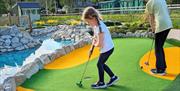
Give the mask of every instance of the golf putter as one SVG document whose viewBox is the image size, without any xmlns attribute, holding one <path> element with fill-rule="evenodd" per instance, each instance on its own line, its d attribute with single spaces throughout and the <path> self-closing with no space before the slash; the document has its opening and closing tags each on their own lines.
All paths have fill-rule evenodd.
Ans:
<svg viewBox="0 0 180 91">
<path fill-rule="evenodd" d="M 89 61 L 92 54 L 95 46 L 93 45 L 90 50 L 90 52 L 88 56 L 88 61 L 86 63 L 83 73 L 79 82 L 77 83 L 75 84 L 81 88 L 82 86 L 83 88 L 83 84 L 82 84 L 84 76 L 86 72 Z"/>
<path fill-rule="evenodd" d="M 150 50 L 147 61 L 146 61 L 143 63 L 147 66 L 149 66 L 150 58 L 152 50 L 154 44 L 155 38 L 153 38 L 151 48 L 150 46 Z M 140 66 L 141 69 L 143 69 L 143 66 Z"/>
<path fill-rule="evenodd" d="M 154 42 L 155 39 L 153 38 L 152 44 L 150 49 L 150 53 L 149 54 L 148 59 L 145 63 L 145 65 L 149 66 L 150 58 L 153 46 Z"/>
</svg>

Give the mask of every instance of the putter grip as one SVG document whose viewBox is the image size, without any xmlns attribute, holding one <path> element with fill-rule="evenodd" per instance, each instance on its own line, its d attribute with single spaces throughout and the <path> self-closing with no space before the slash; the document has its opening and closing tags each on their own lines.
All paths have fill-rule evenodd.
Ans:
<svg viewBox="0 0 180 91">
<path fill-rule="evenodd" d="M 93 45 L 90 50 L 91 51 L 91 55 L 93 51 L 95 46 Z"/>
<path fill-rule="evenodd" d="M 91 47 L 89 55 L 89 59 L 90 58 L 92 54 L 95 47 L 94 45 L 92 46 Z"/>
</svg>

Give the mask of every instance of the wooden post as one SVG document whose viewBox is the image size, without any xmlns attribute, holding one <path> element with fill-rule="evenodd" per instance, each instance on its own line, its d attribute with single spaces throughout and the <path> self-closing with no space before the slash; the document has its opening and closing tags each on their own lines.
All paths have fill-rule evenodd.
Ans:
<svg viewBox="0 0 180 91">
<path fill-rule="evenodd" d="M 46 3 L 46 15 L 48 15 L 48 7 L 47 0 L 45 1 Z"/>
<path fill-rule="evenodd" d="M 29 20 L 28 18 L 29 22 L 29 27 L 30 31 L 29 31 L 31 34 L 32 30 L 32 24 L 31 20 L 30 11 L 29 9 L 28 16 Z"/>
<path fill-rule="evenodd" d="M 10 12 L 8 13 L 9 25 L 11 25 L 11 16 Z"/>
</svg>

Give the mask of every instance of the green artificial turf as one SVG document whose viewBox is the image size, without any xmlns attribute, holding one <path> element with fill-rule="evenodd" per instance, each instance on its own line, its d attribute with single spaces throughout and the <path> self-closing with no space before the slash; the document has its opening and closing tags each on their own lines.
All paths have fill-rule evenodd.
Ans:
<svg viewBox="0 0 180 91">
<path fill-rule="evenodd" d="M 167 39 L 166 42 L 167 42 L 175 46 L 176 46 L 180 47 L 180 41 L 175 39 Z"/>
<path fill-rule="evenodd" d="M 165 89 L 162 91 L 180 91 L 180 73 L 177 78 L 172 82 L 173 83 L 169 85 L 171 86 L 169 86 Z"/>
<path fill-rule="evenodd" d="M 83 68 L 84 70 L 84 65 L 80 65 L 72 68 L 61 70 L 45 70 L 45 69 L 40 71 L 36 74 L 32 76 L 32 78 L 27 80 L 22 86 L 28 88 L 33 89 L 36 91 L 161 91 L 168 87 L 173 81 L 166 80 L 154 77 L 147 74 L 142 71 L 139 66 L 139 61 L 142 56 L 149 50 L 152 42 L 152 40 L 148 39 L 139 39 L 129 38 L 125 39 L 115 39 L 113 40 L 115 44 L 115 50 L 113 54 L 109 59 L 107 63 L 116 75 L 120 77 L 120 79 L 117 84 L 117 85 L 110 87 L 106 89 L 91 89 L 90 86 L 93 83 L 97 81 L 98 77 L 96 63 L 97 63 L 97 59 L 95 59 L 89 63 L 86 75 L 86 77 L 91 77 L 88 79 L 83 81 L 84 88 L 79 88 L 76 84 L 76 82 L 79 82 L 82 72 Z M 105 81 L 107 82 L 109 79 L 106 73 L 105 74 Z M 165 46 L 168 47 L 173 46 L 173 45 L 166 43 Z"/>
</svg>

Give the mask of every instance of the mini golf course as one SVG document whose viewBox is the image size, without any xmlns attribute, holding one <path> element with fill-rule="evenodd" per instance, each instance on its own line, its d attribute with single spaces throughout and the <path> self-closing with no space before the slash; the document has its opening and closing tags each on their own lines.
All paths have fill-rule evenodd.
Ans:
<svg viewBox="0 0 180 91">
<path fill-rule="evenodd" d="M 167 51 L 166 50 L 170 50 L 171 54 L 175 53 L 179 53 L 175 56 L 173 55 L 168 56 L 168 60 L 173 56 L 173 60 L 167 62 L 168 64 L 166 65 L 174 65 L 174 64 L 170 62 L 173 62 L 175 58 L 175 64 L 174 68 L 167 69 L 168 73 L 169 73 L 173 74 L 171 79 L 161 78 L 155 77 L 149 74 L 147 74 L 148 72 L 146 66 L 141 70 L 142 63 L 144 62 L 146 58 L 151 45 L 152 41 L 151 39 L 142 39 L 138 38 L 136 39 L 132 38 L 129 38 L 125 39 L 114 39 L 115 49 L 114 53 L 113 54 L 109 59 L 107 63 L 112 69 L 116 75 L 120 77 L 120 79 L 117 83 L 117 84 L 113 86 L 106 89 L 99 89 L 97 90 L 104 91 L 159 91 L 180 91 L 180 75 L 178 76 L 180 72 L 180 65 L 179 63 L 180 59 L 180 47 L 175 46 L 168 43 L 165 44 L 165 53 Z M 27 80 L 22 86 L 17 89 L 17 91 L 98 91 L 95 89 L 91 89 L 90 86 L 93 83 L 97 81 L 98 77 L 96 64 L 97 62 L 98 53 L 98 49 L 96 49 L 88 66 L 88 67 L 85 78 L 83 82 L 83 88 L 79 88 L 76 84 L 76 82 L 79 82 L 84 67 L 85 66 L 81 64 L 86 63 L 88 50 L 90 46 L 85 46 L 85 47 L 78 49 L 67 55 L 57 59 L 53 62 L 45 66 L 45 69 L 44 69 L 40 71 L 36 74 L 32 76 L 32 78 Z M 150 68 L 154 67 L 152 63 L 156 60 L 150 60 Z M 109 81 L 109 77 L 105 74 L 105 82 Z M 154 59 L 153 53 L 152 51 L 152 57 L 150 58 Z M 172 70 L 175 69 L 176 71 Z"/>
</svg>

